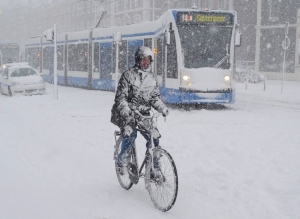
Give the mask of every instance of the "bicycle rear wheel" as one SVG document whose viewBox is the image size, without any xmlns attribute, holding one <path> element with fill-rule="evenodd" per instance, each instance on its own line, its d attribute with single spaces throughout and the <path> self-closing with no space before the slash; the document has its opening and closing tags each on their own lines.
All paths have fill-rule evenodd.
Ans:
<svg viewBox="0 0 300 219">
<path fill-rule="evenodd" d="M 132 187 L 133 183 L 131 181 L 129 177 L 129 174 L 126 167 L 122 175 L 120 169 L 120 168 L 117 163 L 116 158 L 116 157 L 115 158 L 115 165 L 116 173 L 118 180 L 120 184 L 124 189 L 128 190 Z M 116 155 L 118 155 L 120 153 L 122 140 L 122 136 L 120 136 L 117 141 L 115 149 L 115 157 Z M 130 152 L 131 154 L 130 158 L 130 162 L 133 163 L 134 157 L 136 157 L 135 144 L 135 142 Z"/>
<path fill-rule="evenodd" d="M 153 177 L 152 167 L 151 163 L 151 159 L 147 162 L 145 182 L 146 182 L 146 187 L 150 195 L 151 199 L 155 206 L 157 208 L 162 211 L 167 211 L 171 209 L 175 203 L 177 197 L 178 189 L 178 179 L 177 170 L 173 159 L 169 153 L 165 150 L 160 148 L 155 148 L 153 151 L 154 156 L 158 157 L 159 166 L 162 177 L 161 176 L 159 180 L 157 177 Z"/>
</svg>

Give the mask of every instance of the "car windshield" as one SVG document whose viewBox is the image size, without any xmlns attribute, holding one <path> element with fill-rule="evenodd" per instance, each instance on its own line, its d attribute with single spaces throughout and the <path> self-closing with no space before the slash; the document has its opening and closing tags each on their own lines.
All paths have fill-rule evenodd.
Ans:
<svg viewBox="0 0 300 219">
<path fill-rule="evenodd" d="M 11 77 L 22 77 L 26 76 L 37 75 L 37 73 L 31 68 L 19 68 L 15 70 L 11 73 Z"/>
<path fill-rule="evenodd" d="M 184 62 L 186 68 L 192 68 L 213 67 L 219 62 L 227 55 L 230 54 L 230 45 L 231 41 L 232 27 L 222 26 L 190 26 L 179 26 L 178 29 L 183 50 Z M 219 65 L 220 68 L 225 69 L 229 69 L 229 65 L 226 60 Z"/>
</svg>

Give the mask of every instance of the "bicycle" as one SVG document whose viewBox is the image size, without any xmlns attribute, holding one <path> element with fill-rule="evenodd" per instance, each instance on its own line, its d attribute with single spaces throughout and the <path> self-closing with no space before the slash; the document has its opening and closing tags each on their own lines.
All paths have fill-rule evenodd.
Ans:
<svg viewBox="0 0 300 219">
<path fill-rule="evenodd" d="M 149 192 L 150 197 L 156 208 L 164 212 L 170 210 L 175 203 L 178 191 L 178 179 L 177 170 L 173 159 L 170 154 L 159 146 L 153 147 L 154 144 L 152 135 L 153 133 L 155 119 L 162 114 L 159 113 L 153 114 L 154 115 L 146 116 L 139 115 L 149 122 L 149 130 L 138 128 L 136 129 L 140 132 L 150 134 L 151 144 L 147 150 L 142 164 L 139 169 L 135 141 L 131 148 L 130 153 L 130 161 L 126 171 L 122 172 L 117 163 L 117 158 L 121 147 L 122 137 L 120 130 L 114 132 L 116 143 L 114 147 L 114 156 L 116 172 L 117 177 L 120 184 L 124 189 L 129 190 L 133 184 L 137 184 L 140 178 L 144 178 L 146 190 Z M 154 171 L 154 162 L 158 162 L 159 166 L 159 172 Z"/>
</svg>

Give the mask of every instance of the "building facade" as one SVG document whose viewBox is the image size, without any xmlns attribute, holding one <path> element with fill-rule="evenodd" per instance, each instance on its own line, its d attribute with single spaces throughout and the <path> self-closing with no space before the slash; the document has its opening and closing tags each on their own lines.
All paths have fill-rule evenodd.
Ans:
<svg viewBox="0 0 300 219">
<path fill-rule="evenodd" d="M 19 43 L 31 37 L 41 35 L 47 29 L 51 28 L 56 23 L 58 34 L 66 32 L 71 32 L 85 30 L 96 26 L 104 11 L 107 11 L 101 20 L 100 27 L 118 26 L 155 20 L 161 16 L 167 10 L 173 8 L 190 8 L 194 7 L 198 8 L 225 9 L 232 8 L 233 0 L 171 0 L 167 1 L 151 0 L 120 0 L 116 1 L 110 0 L 56 0 L 40 1 L 34 4 L 30 0 L 28 4 L 15 3 L 20 0 L 13 0 L 14 4 L 10 9 L 2 10 L 0 22 L 0 28 L 10 30 L 0 35 L 0 41 L 4 42 L 6 41 Z"/>
<path fill-rule="evenodd" d="M 271 79 L 280 79 L 283 66 L 283 54 L 282 42 L 285 37 L 285 30 L 286 22 L 289 22 L 288 36 L 290 41 L 290 45 L 286 50 L 286 69 L 287 75 L 286 79 L 291 80 L 300 80 L 299 42 L 300 28 L 299 14 L 300 0 L 258 0 L 254 1 L 250 0 L 170 0 L 166 1 L 152 0 L 59 0 L 38 1 L 41 3 L 30 3 L 23 6 L 19 0 L 13 0 L 12 8 L 8 11 L 2 10 L 0 22 L 0 26 L 2 30 L 8 30 L 0 33 L 0 42 L 7 42 L 24 44 L 30 37 L 39 36 L 47 29 L 53 27 L 53 24 L 57 24 L 57 33 L 71 32 L 85 30 L 91 28 L 95 28 L 101 18 L 100 27 L 118 26 L 155 20 L 163 14 L 166 10 L 174 8 L 208 8 L 214 10 L 233 10 L 237 11 L 239 27 L 242 33 L 242 45 L 236 49 L 237 63 L 248 64 L 257 72 L 262 72 Z"/>
<path fill-rule="evenodd" d="M 285 80 L 296 80 L 300 81 L 299 45 L 300 25 L 300 0 L 257 0 L 257 14 L 256 35 L 256 39 L 255 43 L 256 47 L 255 54 L 255 71 L 263 73 L 270 79 L 282 79 L 283 72 L 285 72 Z M 283 42 L 287 37 L 288 39 L 285 48 Z M 285 55 L 285 65 L 283 65 L 284 61 L 284 53 Z"/>
</svg>

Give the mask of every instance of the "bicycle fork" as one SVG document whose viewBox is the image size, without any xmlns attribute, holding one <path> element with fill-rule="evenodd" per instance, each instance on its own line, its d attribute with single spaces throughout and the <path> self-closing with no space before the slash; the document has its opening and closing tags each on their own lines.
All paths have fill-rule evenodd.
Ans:
<svg viewBox="0 0 300 219">
<path fill-rule="evenodd" d="M 117 151 L 118 147 L 118 143 L 117 136 L 121 136 L 121 131 L 115 131 L 114 134 L 115 140 L 114 151 L 114 155 L 113 160 L 117 161 L 118 153 L 118 149 Z"/>
</svg>

